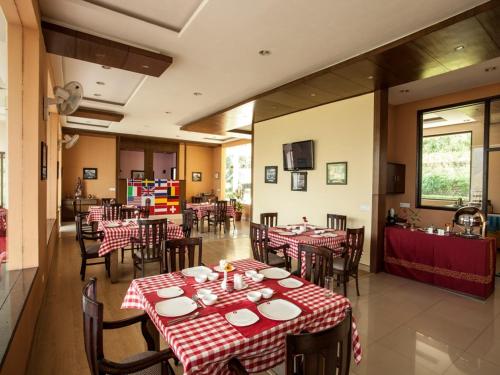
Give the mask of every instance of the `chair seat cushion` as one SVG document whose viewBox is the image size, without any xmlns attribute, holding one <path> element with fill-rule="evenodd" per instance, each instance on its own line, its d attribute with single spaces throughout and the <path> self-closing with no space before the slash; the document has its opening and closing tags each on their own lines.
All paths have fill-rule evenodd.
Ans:
<svg viewBox="0 0 500 375">
<path fill-rule="evenodd" d="M 161 375 L 161 363 L 159 363 L 152 366 L 137 372 L 131 373 L 128 375 Z M 127 358 L 122 361 L 122 363 L 129 363 L 138 360 L 143 359 L 155 354 L 157 352 L 151 351 L 147 351 L 145 352 L 139 353 Z"/>
<path fill-rule="evenodd" d="M 339 271 L 344 271 L 344 262 L 345 262 L 344 258 L 334 258 L 333 261 L 333 269 Z"/>
<path fill-rule="evenodd" d="M 92 244 L 87 246 L 87 245 L 85 246 L 86 252 L 89 255 L 97 255 L 100 247 L 100 243 L 94 243 Z"/>
<path fill-rule="evenodd" d="M 270 253 L 269 251 L 268 256 L 269 265 L 274 266 L 284 266 L 285 264 L 285 260 L 281 257 L 278 255 L 271 252 Z"/>
</svg>

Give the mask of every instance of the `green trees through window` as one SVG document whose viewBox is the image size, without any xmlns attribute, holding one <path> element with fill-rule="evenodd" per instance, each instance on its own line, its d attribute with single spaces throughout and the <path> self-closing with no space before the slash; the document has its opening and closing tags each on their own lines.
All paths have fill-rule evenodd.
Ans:
<svg viewBox="0 0 500 375">
<path fill-rule="evenodd" d="M 424 136 L 422 142 L 422 166 L 421 195 L 423 199 L 452 200 L 456 200 L 460 198 L 466 201 L 470 200 L 471 180 L 471 158 L 472 136 L 471 132 L 456 133 L 440 135 Z"/>
</svg>

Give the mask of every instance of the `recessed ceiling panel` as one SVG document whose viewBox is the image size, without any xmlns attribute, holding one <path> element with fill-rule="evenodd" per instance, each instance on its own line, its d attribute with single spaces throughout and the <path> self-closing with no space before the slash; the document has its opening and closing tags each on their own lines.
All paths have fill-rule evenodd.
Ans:
<svg viewBox="0 0 500 375">
<path fill-rule="evenodd" d="M 201 4 L 203 0 L 143 0 L 139 1 L 135 0 L 84 0 L 87 2 L 149 23 L 172 30 L 176 32 L 180 32 L 184 26 L 189 20 L 194 13 Z"/>
<path fill-rule="evenodd" d="M 105 69 L 100 65 L 69 58 L 63 58 L 63 71 L 65 84 L 71 81 L 77 81 L 82 84 L 84 92 L 84 97 L 101 101 L 110 102 L 118 104 L 125 105 L 146 77 L 144 75 L 114 68 Z"/>
</svg>

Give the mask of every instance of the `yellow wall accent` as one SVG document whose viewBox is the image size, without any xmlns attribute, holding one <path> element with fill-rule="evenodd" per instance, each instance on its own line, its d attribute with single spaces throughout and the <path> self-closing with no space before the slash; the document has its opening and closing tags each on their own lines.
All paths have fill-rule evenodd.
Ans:
<svg viewBox="0 0 500 375">
<path fill-rule="evenodd" d="M 336 213 L 348 216 L 348 227 L 358 227 L 365 226 L 365 249 L 361 263 L 368 265 L 371 225 L 373 144 L 374 94 L 369 94 L 325 105 L 263 122 L 254 125 L 254 163 L 253 178 L 254 184 L 253 221 L 259 222 L 260 212 L 279 212 L 279 224 L 292 224 L 301 222 L 303 216 L 307 216 L 311 224 L 326 225 L 326 213 Z M 283 171 L 282 144 L 310 139 L 315 140 L 315 170 L 308 171 L 307 192 L 291 192 L 291 172 Z M 326 162 L 348 161 L 348 185 L 326 185 Z M 264 166 L 278 165 L 278 184 L 264 184 Z M 362 210 L 360 206 L 365 206 L 367 210 Z"/>
<path fill-rule="evenodd" d="M 214 189 L 213 166 L 213 147 L 202 146 L 186 144 L 186 173 L 185 177 L 186 181 L 186 197 L 187 201 L 190 201 L 192 196 L 202 193 L 209 193 Z M 192 172 L 202 172 L 202 181 L 198 182 L 192 182 Z"/>
</svg>

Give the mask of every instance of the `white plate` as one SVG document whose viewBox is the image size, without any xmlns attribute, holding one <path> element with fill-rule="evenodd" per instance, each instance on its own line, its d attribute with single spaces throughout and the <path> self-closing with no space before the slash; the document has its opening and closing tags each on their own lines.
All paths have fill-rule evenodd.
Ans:
<svg viewBox="0 0 500 375">
<path fill-rule="evenodd" d="M 276 232 L 279 234 L 285 236 L 294 236 L 297 234 L 293 232 Z"/>
<path fill-rule="evenodd" d="M 156 312 L 161 316 L 168 317 L 176 317 L 185 315 L 190 313 L 196 310 L 198 306 L 196 302 L 190 298 L 186 296 L 182 296 L 180 297 L 174 298 L 156 303 L 155 308 Z"/>
<path fill-rule="evenodd" d="M 161 298 L 172 298 L 180 296 L 184 294 L 184 290 L 181 288 L 177 286 L 174 286 L 170 287 L 164 288 L 157 290 L 157 295 Z"/>
<path fill-rule="evenodd" d="M 326 233 L 321 236 L 323 237 L 336 237 L 339 235 L 335 233 Z"/>
<path fill-rule="evenodd" d="M 273 279 L 282 279 L 286 278 L 290 276 L 290 272 L 280 268 L 272 267 L 274 268 L 269 268 L 260 270 L 259 273 L 263 274 L 266 278 Z"/>
<path fill-rule="evenodd" d="M 186 268 L 181 271 L 184 276 L 190 277 L 194 277 L 202 275 L 207 275 L 207 276 L 212 272 L 210 268 L 203 266 L 195 266 L 197 267 Z"/>
<path fill-rule="evenodd" d="M 294 304 L 286 300 L 280 299 L 276 299 L 268 302 L 261 303 L 257 308 L 260 313 L 265 317 L 272 320 L 281 321 L 285 321 L 293 319 L 297 317 L 301 314 L 301 309 Z"/>
<path fill-rule="evenodd" d="M 110 223 L 106 225 L 106 228 L 116 228 L 121 226 L 121 223 Z"/>
<path fill-rule="evenodd" d="M 292 289 L 301 287 L 303 284 L 302 282 L 294 278 L 287 278 L 278 281 L 278 284 L 286 288 L 288 288 Z"/>
<path fill-rule="evenodd" d="M 225 317 L 227 321 L 231 324 L 235 326 L 242 327 L 251 325 L 256 323 L 259 319 L 258 315 L 248 309 L 240 309 L 226 314 Z"/>
<path fill-rule="evenodd" d="M 309 237 L 316 238 L 320 238 L 325 237 L 323 235 L 317 234 L 313 234 Z"/>
</svg>

